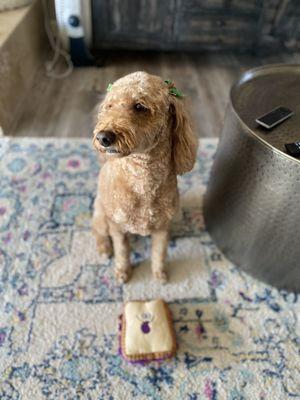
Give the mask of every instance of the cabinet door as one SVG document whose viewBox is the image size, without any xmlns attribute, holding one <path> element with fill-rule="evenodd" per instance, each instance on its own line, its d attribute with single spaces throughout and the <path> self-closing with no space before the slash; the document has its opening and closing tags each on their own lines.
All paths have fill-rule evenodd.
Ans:
<svg viewBox="0 0 300 400">
<path fill-rule="evenodd" d="M 161 1 L 163 0 L 92 0 L 94 44 L 96 48 L 133 48 L 148 49 L 167 48 L 172 39 L 174 11 L 175 9 L 175 0 Z"/>
<path fill-rule="evenodd" d="M 276 42 L 284 45 L 289 48 L 299 48 L 300 34 L 300 4 L 299 0 L 288 0 L 280 3 L 277 10 L 277 14 L 272 27 L 271 33 L 275 39 Z"/>
<path fill-rule="evenodd" d="M 179 47 L 190 48 L 236 48 L 251 47 L 255 44 L 260 33 L 260 24 L 263 8 L 263 0 L 179 0 L 177 19 L 174 26 L 174 38 L 177 42 Z"/>
</svg>

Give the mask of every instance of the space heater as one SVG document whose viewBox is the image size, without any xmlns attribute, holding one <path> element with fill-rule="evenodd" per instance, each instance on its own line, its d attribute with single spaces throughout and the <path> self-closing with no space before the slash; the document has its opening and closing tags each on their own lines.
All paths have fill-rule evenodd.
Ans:
<svg viewBox="0 0 300 400">
<path fill-rule="evenodd" d="M 55 0 L 55 12 L 58 30 L 61 42 L 65 50 L 69 53 L 74 66 L 83 66 L 94 65 L 95 61 L 89 50 L 92 43 L 92 27 L 91 4 L 90 0 Z"/>
</svg>

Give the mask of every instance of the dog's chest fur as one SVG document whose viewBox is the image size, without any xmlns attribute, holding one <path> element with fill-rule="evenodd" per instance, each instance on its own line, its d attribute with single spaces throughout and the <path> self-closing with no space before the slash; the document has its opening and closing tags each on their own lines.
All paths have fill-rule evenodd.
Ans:
<svg viewBox="0 0 300 400">
<path fill-rule="evenodd" d="M 170 159 L 152 160 L 146 156 L 135 157 L 133 156 L 106 162 L 100 173 L 100 180 L 99 184 L 101 195 L 101 200 L 107 217 L 120 226 L 123 231 L 144 235 L 150 234 L 153 230 L 166 229 L 170 221 L 176 212 L 178 207 L 178 201 L 177 178 L 172 168 L 166 168 L 166 164 L 170 164 Z"/>
</svg>

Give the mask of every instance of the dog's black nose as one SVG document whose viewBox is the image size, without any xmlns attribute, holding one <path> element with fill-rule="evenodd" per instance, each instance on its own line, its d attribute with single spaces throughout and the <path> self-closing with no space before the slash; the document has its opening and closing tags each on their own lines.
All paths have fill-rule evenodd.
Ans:
<svg viewBox="0 0 300 400">
<path fill-rule="evenodd" d="M 98 133 L 96 137 L 102 146 L 107 147 L 111 146 L 115 141 L 116 137 L 115 133 L 110 131 L 102 131 Z"/>
</svg>

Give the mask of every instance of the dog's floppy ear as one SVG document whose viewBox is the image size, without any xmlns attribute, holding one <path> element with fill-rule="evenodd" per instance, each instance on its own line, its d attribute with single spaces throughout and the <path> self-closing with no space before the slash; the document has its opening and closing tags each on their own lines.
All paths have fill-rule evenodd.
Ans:
<svg viewBox="0 0 300 400">
<path fill-rule="evenodd" d="M 178 175 L 181 175 L 191 170 L 195 164 L 198 141 L 192 129 L 190 119 L 186 111 L 183 99 L 172 96 L 170 107 L 170 110 L 172 122 L 172 149 L 175 168 Z"/>
</svg>

